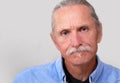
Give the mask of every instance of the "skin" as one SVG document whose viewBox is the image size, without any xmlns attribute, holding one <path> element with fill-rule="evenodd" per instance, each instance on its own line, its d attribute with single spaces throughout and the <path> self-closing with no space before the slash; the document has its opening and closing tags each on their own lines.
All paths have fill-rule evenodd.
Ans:
<svg viewBox="0 0 120 83">
<path fill-rule="evenodd" d="M 54 43 L 57 48 L 61 53 L 62 56 L 65 60 L 65 64 L 67 69 L 71 75 L 75 78 L 79 80 L 84 81 L 88 78 L 91 73 L 96 67 L 97 64 L 96 59 L 96 54 L 98 46 L 98 44 L 101 40 L 102 34 L 102 27 L 100 26 L 98 27 L 93 19 L 93 18 L 91 15 L 90 10 L 87 6 L 83 5 L 69 5 L 71 6 L 66 6 L 58 9 L 54 14 L 53 18 L 54 26 L 52 34 L 51 32 L 51 37 Z M 77 48 L 80 46 L 86 46 L 86 45 L 91 47 L 91 50 L 89 51 L 81 52 L 77 52 L 70 55 L 71 56 L 66 55 L 67 50 L 71 49 L 73 47 Z M 77 56 L 80 55 L 81 55 L 81 57 Z"/>
</svg>

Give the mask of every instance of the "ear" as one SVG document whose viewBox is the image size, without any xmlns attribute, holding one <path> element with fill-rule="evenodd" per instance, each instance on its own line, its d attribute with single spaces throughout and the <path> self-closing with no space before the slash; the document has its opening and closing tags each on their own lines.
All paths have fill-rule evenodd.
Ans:
<svg viewBox="0 0 120 83">
<path fill-rule="evenodd" d="M 98 35 L 97 42 L 100 43 L 102 39 L 102 24 L 100 22 L 100 26 L 98 28 Z"/>
<path fill-rule="evenodd" d="M 59 47 L 56 39 L 54 33 L 52 33 L 51 31 L 50 36 L 54 44 L 59 51 L 59 48 L 57 47 Z"/>
</svg>

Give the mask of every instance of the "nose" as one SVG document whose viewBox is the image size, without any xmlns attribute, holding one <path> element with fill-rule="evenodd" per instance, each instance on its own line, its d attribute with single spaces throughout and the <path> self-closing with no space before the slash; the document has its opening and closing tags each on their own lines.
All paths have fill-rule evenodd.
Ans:
<svg viewBox="0 0 120 83">
<path fill-rule="evenodd" d="M 72 46 L 78 48 L 80 46 L 81 42 L 81 38 L 79 34 L 80 33 L 73 33 L 70 38 L 71 44 Z"/>
</svg>

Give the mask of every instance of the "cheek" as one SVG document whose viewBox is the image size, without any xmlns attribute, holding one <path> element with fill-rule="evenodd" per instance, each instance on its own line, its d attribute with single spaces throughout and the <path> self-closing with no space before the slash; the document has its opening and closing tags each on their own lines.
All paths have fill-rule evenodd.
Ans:
<svg viewBox="0 0 120 83">
<path fill-rule="evenodd" d="M 57 45 L 58 49 L 61 53 L 65 55 L 68 48 L 69 48 L 70 44 L 70 43 L 69 39 L 65 38 L 67 39 L 59 38 L 57 40 Z"/>
<path fill-rule="evenodd" d="M 95 35 L 91 35 L 89 38 L 89 40 L 88 40 L 92 49 L 92 52 L 95 53 L 96 53 L 97 49 L 97 43 L 98 45 L 97 38 L 97 34 L 93 34 Z"/>
<path fill-rule="evenodd" d="M 96 30 L 94 31 L 92 31 L 88 36 L 89 41 L 94 44 L 96 44 L 98 40 L 98 35 Z"/>
<path fill-rule="evenodd" d="M 89 38 L 89 42 L 94 45 L 98 44 L 97 43 L 97 37 L 95 36 L 93 36 Z"/>
<path fill-rule="evenodd" d="M 97 34 L 94 32 L 92 32 L 86 35 L 84 35 L 83 40 L 84 43 L 88 45 L 94 50 L 97 48 Z"/>
</svg>

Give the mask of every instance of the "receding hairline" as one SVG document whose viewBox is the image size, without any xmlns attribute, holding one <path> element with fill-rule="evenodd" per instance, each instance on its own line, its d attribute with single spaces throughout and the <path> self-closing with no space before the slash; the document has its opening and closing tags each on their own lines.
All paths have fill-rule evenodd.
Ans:
<svg viewBox="0 0 120 83">
<path fill-rule="evenodd" d="M 55 7 L 52 14 L 52 32 L 55 26 L 54 25 L 54 16 L 57 10 L 60 10 L 58 9 L 63 8 L 69 6 L 73 6 L 78 5 L 83 6 L 81 5 L 88 7 L 88 8 L 90 11 L 90 13 L 97 26 L 99 27 L 101 23 L 100 22 L 98 17 L 93 6 L 88 2 L 85 0 L 74 0 L 76 1 L 70 0 L 64 0 L 62 1 L 57 5 Z"/>
</svg>

